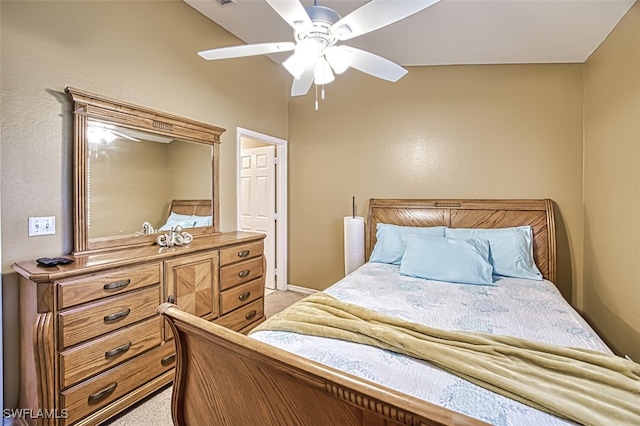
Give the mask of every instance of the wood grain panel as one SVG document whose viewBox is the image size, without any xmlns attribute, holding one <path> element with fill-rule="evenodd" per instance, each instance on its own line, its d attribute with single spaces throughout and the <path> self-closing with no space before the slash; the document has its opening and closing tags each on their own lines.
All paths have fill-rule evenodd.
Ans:
<svg viewBox="0 0 640 426">
<path fill-rule="evenodd" d="M 174 344 L 166 344 L 124 363 L 76 386 L 60 392 L 61 407 L 68 410 L 69 417 L 65 420 L 65 424 L 70 424 L 93 412 L 125 395 L 141 385 L 160 375 L 173 367 L 174 363 L 163 363 L 162 360 L 174 353 Z"/>
<path fill-rule="evenodd" d="M 59 334 L 60 348 L 65 348 L 90 339 L 155 315 L 155 309 L 160 302 L 160 287 L 157 285 L 120 296 L 116 296 L 111 298 L 78 308 L 73 308 L 58 314 L 59 320 Z M 128 311 L 127 314 L 114 321 L 107 321 L 108 316 L 123 313 Z"/>
<path fill-rule="evenodd" d="M 175 298 L 175 303 L 182 309 L 197 316 L 206 316 L 217 315 L 217 300 L 216 296 L 218 283 L 218 251 L 203 254 L 183 257 L 166 262 L 167 280 L 167 292 Z"/>
<path fill-rule="evenodd" d="M 124 328 L 115 332 L 60 353 L 60 383 L 62 388 L 66 388 L 88 377 L 103 371 L 127 360 L 154 347 L 161 344 L 160 328 L 156 317 L 132 326 Z"/>
<path fill-rule="evenodd" d="M 161 275 L 161 266 L 159 262 L 141 266 L 111 271 L 107 273 L 82 277 L 57 283 L 59 309 L 62 309 L 100 299 L 105 297 L 123 293 L 128 291 L 159 283 Z"/>
<path fill-rule="evenodd" d="M 259 278 L 249 282 L 221 292 L 221 316 L 241 306 L 264 296 L 264 279 Z"/>
<path fill-rule="evenodd" d="M 263 258 L 259 257 L 254 259 L 237 263 L 221 268 L 220 278 L 221 282 L 220 285 L 222 291 L 235 285 L 243 283 L 262 276 L 263 274 Z"/>
<path fill-rule="evenodd" d="M 215 323 L 227 328 L 237 331 L 246 327 L 251 323 L 260 319 L 264 316 L 264 306 L 263 299 L 261 298 L 225 315 L 214 321 Z"/>
<path fill-rule="evenodd" d="M 244 244 L 222 249 L 220 251 L 220 266 L 223 266 L 240 261 L 245 260 L 259 256 L 263 254 L 263 242 L 254 242 L 256 243 Z"/>
<path fill-rule="evenodd" d="M 171 212 L 179 214 L 203 216 L 212 216 L 213 213 L 212 208 L 212 200 L 180 200 L 176 199 L 171 201 L 165 217 L 165 223 Z"/>
</svg>

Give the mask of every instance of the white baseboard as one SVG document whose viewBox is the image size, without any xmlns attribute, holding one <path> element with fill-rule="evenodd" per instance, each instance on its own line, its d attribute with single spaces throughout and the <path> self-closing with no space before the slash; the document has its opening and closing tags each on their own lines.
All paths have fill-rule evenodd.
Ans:
<svg viewBox="0 0 640 426">
<path fill-rule="evenodd" d="M 319 290 L 298 286 L 290 284 L 287 285 L 287 290 L 290 291 L 302 293 L 307 294 L 312 294 L 318 292 Z"/>
</svg>

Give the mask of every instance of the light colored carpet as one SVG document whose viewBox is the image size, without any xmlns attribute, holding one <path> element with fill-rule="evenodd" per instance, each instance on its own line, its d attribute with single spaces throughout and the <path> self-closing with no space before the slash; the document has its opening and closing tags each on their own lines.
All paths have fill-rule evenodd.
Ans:
<svg viewBox="0 0 640 426">
<path fill-rule="evenodd" d="M 268 318 L 301 299 L 308 295 L 306 294 L 297 292 L 289 291 L 274 291 L 265 296 L 265 314 L 266 318 Z"/>
<path fill-rule="evenodd" d="M 172 386 L 169 386 L 161 390 L 125 411 L 121 414 L 102 424 L 101 426 L 111 425 L 116 426 L 173 426 L 171 411 L 171 396 Z"/>
<path fill-rule="evenodd" d="M 168 386 L 132 407 L 118 416 L 102 424 L 101 426 L 173 426 L 171 412 L 171 395 L 172 387 Z M 278 312 L 306 296 L 306 294 L 289 291 L 274 291 L 265 296 L 265 316 L 268 318 Z"/>
</svg>

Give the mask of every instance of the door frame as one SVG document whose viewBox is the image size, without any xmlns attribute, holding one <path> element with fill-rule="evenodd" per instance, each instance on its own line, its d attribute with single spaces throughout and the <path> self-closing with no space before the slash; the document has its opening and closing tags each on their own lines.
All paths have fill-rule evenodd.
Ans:
<svg viewBox="0 0 640 426">
<path fill-rule="evenodd" d="M 236 149 L 237 153 L 236 176 L 236 229 L 240 231 L 241 217 L 241 161 L 242 139 L 247 138 L 253 139 L 271 145 L 275 145 L 277 162 L 276 173 L 276 210 L 277 214 L 276 239 L 276 256 L 277 260 L 276 271 L 276 290 L 286 291 L 288 287 L 287 260 L 287 231 L 288 227 L 287 212 L 287 177 L 288 173 L 287 160 L 287 141 L 283 139 L 278 138 L 243 128 L 237 126 L 236 133 Z"/>
</svg>

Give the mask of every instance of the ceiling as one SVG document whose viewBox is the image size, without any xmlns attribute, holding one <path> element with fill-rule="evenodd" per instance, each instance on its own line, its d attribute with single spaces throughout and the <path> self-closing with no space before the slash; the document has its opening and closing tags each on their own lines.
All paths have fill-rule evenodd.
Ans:
<svg viewBox="0 0 640 426">
<path fill-rule="evenodd" d="M 440 2 L 405 19 L 343 43 L 377 54 L 403 66 L 539 63 L 583 63 L 611 31 L 635 2 L 635 0 L 441 0 Z M 292 28 L 263 0 L 234 0 L 238 2 L 222 6 L 215 0 L 182 0 L 248 44 L 255 43 L 293 41 Z M 317 4 L 332 8 L 343 17 L 367 2 L 362 0 L 317 0 Z M 203 40 L 201 49 L 224 47 L 213 41 Z M 290 53 L 269 55 L 276 62 L 281 63 Z M 314 1 L 302 0 L 304 6 L 312 5 Z"/>
</svg>

